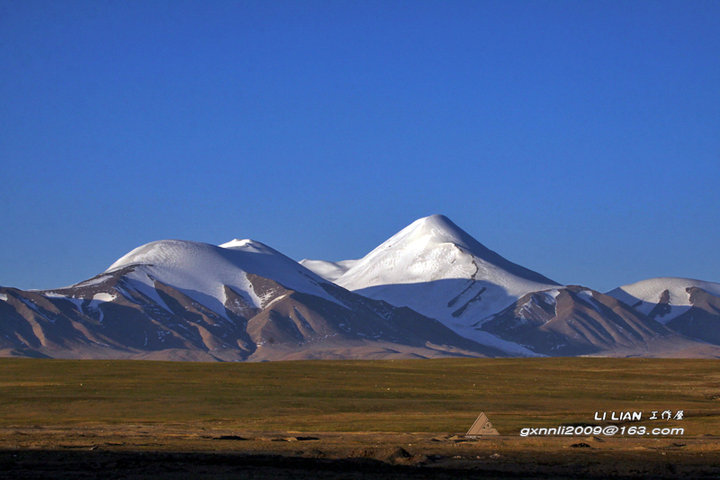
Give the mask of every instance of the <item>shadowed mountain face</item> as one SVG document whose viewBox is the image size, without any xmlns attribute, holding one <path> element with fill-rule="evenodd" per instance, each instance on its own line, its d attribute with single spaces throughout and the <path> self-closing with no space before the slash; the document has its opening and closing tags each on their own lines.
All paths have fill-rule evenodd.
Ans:
<svg viewBox="0 0 720 480">
<path fill-rule="evenodd" d="M 539 354 L 554 355 L 611 354 L 615 350 L 648 352 L 657 340 L 668 340 L 674 337 L 679 342 L 681 338 L 663 325 L 652 320 L 612 297 L 578 286 L 569 286 L 526 295 L 477 328 L 491 332 L 507 340 L 521 343 Z"/>
<path fill-rule="evenodd" d="M 646 280 L 614 289 L 608 294 L 629 305 L 633 310 L 667 326 L 674 331 L 691 338 L 720 346 L 720 284 L 698 280 L 681 278 L 666 277 Z"/>
<path fill-rule="evenodd" d="M 174 241 L 142 247 L 114 264 L 107 272 L 72 287 L 38 293 L 0 287 L 0 350 L 6 355 L 41 356 L 64 358 L 145 358 L 179 360 L 265 360 L 313 358 L 382 358 L 504 355 L 501 351 L 484 347 L 457 335 L 438 322 L 410 310 L 362 297 L 323 280 L 290 259 L 256 242 L 249 242 L 224 248 L 201 244 Z M 252 272 L 259 271 L 276 278 L 269 278 Z"/>
<path fill-rule="evenodd" d="M 692 305 L 686 312 L 679 315 L 668 322 L 667 326 L 689 337 L 715 344 L 720 346 L 720 297 L 711 294 L 697 287 L 688 287 L 689 298 Z"/>
</svg>

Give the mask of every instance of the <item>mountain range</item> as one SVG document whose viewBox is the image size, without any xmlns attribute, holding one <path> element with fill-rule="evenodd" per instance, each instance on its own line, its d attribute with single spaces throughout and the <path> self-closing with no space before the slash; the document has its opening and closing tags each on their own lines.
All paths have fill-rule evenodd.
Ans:
<svg viewBox="0 0 720 480">
<path fill-rule="evenodd" d="M 97 276 L 68 287 L 49 290 L 23 290 L 0 286 L 0 356 L 71 358 L 120 358 L 207 361 L 251 361 L 313 359 L 431 358 L 449 356 L 577 356 L 720 357 L 720 287 L 719 283 L 677 278 L 653 278 L 602 293 L 578 285 L 563 285 L 508 260 L 486 247 L 441 214 L 415 221 L 360 259 L 335 262 L 307 259 L 297 262 L 270 247 L 254 240 L 234 240 L 218 246 L 182 240 L 163 240 L 143 245 L 126 254 Z"/>
</svg>

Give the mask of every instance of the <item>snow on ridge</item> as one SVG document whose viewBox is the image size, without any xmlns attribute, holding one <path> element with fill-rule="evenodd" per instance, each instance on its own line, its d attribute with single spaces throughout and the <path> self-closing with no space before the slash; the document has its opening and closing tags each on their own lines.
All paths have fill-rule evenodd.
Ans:
<svg viewBox="0 0 720 480">
<path fill-rule="evenodd" d="M 0 293 L 0 301 L 4 301 L 7 302 L 8 300 L 8 296 L 6 294 L 2 293 Z"/>
<path fill-rule="evenodd" d="M 103 274 L 101 274 L 92 278 L 73 285 L 70 287 L 64 287 L 66 288 L 79 287 L 83 287 L 94 286 L 102 283 L 107 280 L 111 276 Z"/>
<path fill-rule="evenodd" d="M 62 299 L 71 302 L 79 312 L 95 311 L 100 313 L 99 321 L 102 321 L 104 315 L 102 311 L 99 307 L 104 303 L 111 302 L 117 298 L 117 295 L 104 292 L 97 293 L 90 298 L 76 297 L 52 291 L 47 291 L 42 294 L 47 298 Z"/>
<path fill-rule="evenodd" d="M 669 295 L 668 303 L 670 310 L 654 319 L 665 324 L 692 308 L 688 288 L 697 287 L 713 295 L 720 296 L 720 283 L 716 283 L 693 279 L 676 277 L 658 277 L 648 279 L 622 286 L 607 292 L 607 294 L 645 314 L 649 314 L 661 300 L 666 289 Z"/>
<path fill-rule="evenodd" d="M 253 241 L 250 239 L 238 239 L 236 238 L 230 241 L 219 245 L 222 248 L 242 248 L 246 246 Z"/>
<path fill-rule="evenodd" d="M 557 298 L 558 297 L 560 293 L 560 289 L 554 288 L 556 289 L 546 290 L 539 293 L 541 293 L 546 296 L 549 302 L 551 303 L 555 303 Z"/>
<path fill-rule="evenodd" d="M 252 239 L 234 239 L 218 246 L 221 248 L 231 250 L 235 250 L 268 255 L 279 255 L 285 257 L 282 253 L 263 243 Z"/>
<path fill-rule="evenodd" d="M 44 294 L 43 295 L 48 298 L 68 298 L 68 296 L 63 294 L 58 293 L 54 291 L 46 291 L 42 293 Z"/>
<path fill-rule="evenodd" d="M 251 273 L 277 282 L 287 288 L 321 297 L 344 306 L 340 301 L 329 295 L 321 285 L 325 280 L 281 253 L 257 241 L 236 239 L 219 246 L 204 243 L 179 240 L 165 240 L 148 243 L 131 251 L 108 268 L 107 273 L 132 265 L 139 267 L 126 276 L 152 288 L 156 280 L 178 289 L 200 304 L 209 308 L 222 317 L 226 316 L 225 305 L 225 286 L 247 293 L 257 307 L 262 307 L 262 303 L 254 293 L 247 274 Z"/>
<path fill-rule="evenodd" d="M 332 282 L 336 280 L 360 260 L 345 260 L 334 262 L 330 261 L 306 259 L 302 259 L 298 263 L 323 278 Z"/>
<path fill-rule="evenodd" d="M 713 295 L 720 296 L 720 283 L 716 283 L 693 279 L 676 277 L 657 277 L 622 286 L 610 291 L 607 294 L 627 303 L 640 301 L 650 303 L 658 303 L 664 291 L 668 289 L 669 297 L 669 304 L 676 306 L 691 306 L 690 298 L 687 288 L 696 287 L 706 291 Z"/>
</svg>

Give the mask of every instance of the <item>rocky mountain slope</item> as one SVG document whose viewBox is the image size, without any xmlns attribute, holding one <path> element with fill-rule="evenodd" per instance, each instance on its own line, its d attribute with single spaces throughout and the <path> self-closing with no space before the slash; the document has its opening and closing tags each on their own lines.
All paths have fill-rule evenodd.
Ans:
<svg viewBox="0 0 720 480">
<path fill-rule="evenodd" d="M 525 345 L 535 352 L 552 356 L 596 355 L 611 356 L 637 355 L 642 356 L 673 356 L 681 351 L 690 356 L 702 356 L 716 349 L 689 339 L 611 296 L 580 286 L 568 286 L 529 294 L 476 327 L 495 334 L 504 339 Z"/>
</svg>

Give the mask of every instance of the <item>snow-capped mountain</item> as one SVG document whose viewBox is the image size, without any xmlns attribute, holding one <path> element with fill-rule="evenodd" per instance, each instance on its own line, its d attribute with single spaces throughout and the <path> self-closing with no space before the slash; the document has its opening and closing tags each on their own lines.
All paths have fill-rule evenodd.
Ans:
<svg viewBox="0 0 720 480">
<path fill-rule="evenodd" d="M 252 240 L 234 240 L 219 246 L 182 240 L 163 240 L 140 246 L 114 262 L 104 273 L 69 287 L 33 292 L 0 286 L 0 356 L 41 356 L 61 358 L 129 358 L 250 361 L 321 358 L 423 358 L 444 356 L 573 355 L 699 357 L 720 357 L 720 284 L 680 278 L 655 278 L 620 287 L 605 294 L 580 286 L 563 286 L 535 272 L 511 262 L 481 244 L 444 216 L 434 215 L 413 222 L 359 260 L 340 261 L 304 260 L 297 262 L 266 245 Z"/>
<path fill-rule="evenodd" d="M 178 240 L 165 240 L 138 247 L 114 263 L 102 274 L 70 287 L 48 291 L 25 291 L 0 287 L 0 353 L 11 355 L 87 358 L 150 358 L 206 360 L 251 360 L 317 358 L 364 358 L 503 355 L 500 351 L 483 347 L 455 334 L 438 322 L 405 308 L 399 308 L 352 293 L 325 280 L 291 259 L 261 243 L 249 240 L 235 240 L 219 246 Z"/>
<path fill-rule="evenodd" d="M 607 293 L 635 309 L 651 318 L 688 337 L 720 345 L 720 283 L 715 283 L 692 279 L 668 277 L 659 277 L 645 280 L 620 287 Z"/>
<path fill-rule="evenodd" d="M 475 327 L 485 319 L 511 304 L 527 293 L 556 287 L 557 283 L 539 274 L 511 262 L 483 245 L 443 215 L 433 215 L 414 222 L 391 237 L 354 264 L 334 281 L 339 285 L 367 297 L 386 301 L 397 306 L 406 306 L 429 317 L 437 319 L 458 333 L 481 343 L 498 347 L 518 354 L 532 354 L 528 350 L 516 344 L 502 341 L 491 334 Z"/>
<path fill-rule="evenodd" d="M 156 281 L 171 285 L 197 302 L 206 306 L 222 317 L 226 314 L 227 288 L 242 296 L 248 306 L 255 308 L 264 308 L 272 296 L 269 292 L 265 297 L 258 296 L 247 274 L 271 279 L 292 290 L 317 296 L 342 305 L 338 300 L 327 293 L 323 287 L 327 282 L 279 252 L 257 241 L 236 239 L 219 246 L 189 241 L 167 240 L 149 243 L 133 250 L 115 262 L 106 270 L 105 275 L 130 266 L 136 267 L 126 276 L 137 283 L 151 288 Z"/>
</svg>

